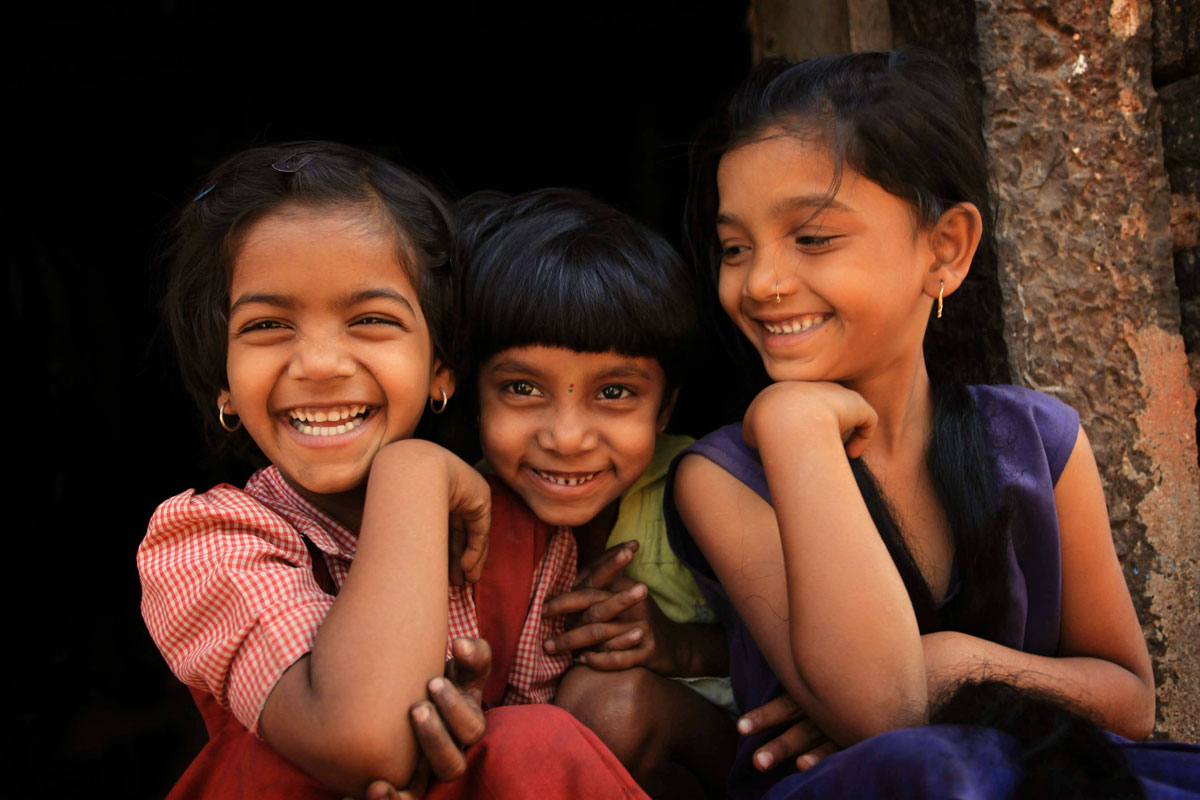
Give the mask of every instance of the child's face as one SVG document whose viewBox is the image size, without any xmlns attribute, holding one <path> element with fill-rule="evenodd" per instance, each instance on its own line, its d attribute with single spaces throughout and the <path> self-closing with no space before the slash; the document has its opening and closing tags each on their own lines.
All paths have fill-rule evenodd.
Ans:
<svg viewBox="0 0 1200 800">
<path fill-rule="evenodd" d="M 589 522 L 610 505 L 647 469 L 654 451 L 656 434 L 664 428 L 671 409 L 665 401 L 665 374 L 656 359 L 610 353 L 586 353 L 560 348 L 530 346 L 507 349 L 489 358 L 480 369 L 479 381 L 481 438 L 483 453 L 499 477 L 522 497 L 538 518 L 550 524 L 578 526 Z"/>
<path fill-rule="evenodd" d="M 330 494 L 354 489 L 363 483 L 374 455 L 387 443 L 411 436 L 429 396 L 454 389 L 449 377 L 433 357 L 430 335 L 416 293 L 398 259 L 395 238 L 363 211 L 289 208 L 265 217 L 247 231 L 237 252 L 231 283 L 227 370 L 229 388 L 217 401 L 229 401 L 225 415 L 236 414 L 265 455 L 292 483 L 314 494 Z"/>
<path fill-rule="evenodd" d="M 758 350 L 772 379 L 852 382 L 867 379 L 888 365 L 908 363 L 920 350 L 930 306 L 929 277 L 936 261 L 927 236 L 921 235 L 910 205 L 846 167 L 832 203 L 828 196 L 836 175 L 832 158 L 822 142 L 778 134 L 732 150 L 722 158 L 718 171 L 719 209 L 717 231 L 724 252 L 719 279 L 719 296 L 724 310 Z"/>
</svg>

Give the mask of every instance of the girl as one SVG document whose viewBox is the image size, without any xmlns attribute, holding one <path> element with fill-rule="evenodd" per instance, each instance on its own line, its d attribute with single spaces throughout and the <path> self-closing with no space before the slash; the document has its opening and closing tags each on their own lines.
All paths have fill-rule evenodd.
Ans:
<svg viewBox="0 0 1200 800">
<path fill-rule="evenodd" d="M 811 774 L 796 776 L 783 757 L 800 753 L 803 768 L 837 748 L 925 720 L 929 701 L 965 681 L 988 678 L 1054 695 L 1098 724 L 1134 740 L 1148 736 L 1154 724 L 1154 689 L 1149 658 L 1112 544 L 1098 471 L 1075 412 L 1052 398 L 1019 388 L 930 383 L 921 346 L 933 306 L 938 319 L 975 264 L 991 257 L 991 213 L 984 148 L 960 82 L 941 61 L 917 51 L 830 57 L 794 65 L 769 63 L 756 70 L 696 147 L 688 223 L 697 261 L 711 266 L 722 309 L 757 351 L 773 382 L 749 406 L 742 424 L 721 429 L 698 443 L 676 464 L 671 542 L 700 575 L 707 592 L 730 603 L 731 671 L 742 709 L 774 702 L 738 723 L 744 734 L 730 786 L 736 796 L 757 797 L 782 780 L 772 797 L 835 791 L 870 797 L 902 781 L 911 794 L 955 792 L 965 772 L 977 791 L 1003 793 L 1004 770 L 975 757 L 975 772 L 933 769 L 973 758 L 954 750 L 963 734 L 933 729 L 881 737 L 828 759 Z M 777 740 L 759 730 L 781 720 L 793 723 Z"/>
<path fill-rule="evenodd" d="M 511 198 L 490 193 L 471 196 L 459 207 L 463 360 L 478 391 L 480 439 L 488 467 L 493 473 L 493 541 L 502 543 L 512 530 L 549 528 L 572 546 L 572 566 L 581 565 L 576 581 L 566 580 L 543 611 L 554 619 L 571 615 L 573 629 L 538 644 L 569 667 L 573 651 L 582 663 L 566 675 L 555 699 L 595 730 L 652 796 L 696 797 L 720 791 L 733 748 L 733 723 L 713 702 L 723 702 L 726 657 L 722 635 L 690 574 L 674 557 L 666 542 L 662 503 L 668 464 L 692 440 L 664 434 L 697 320 L 697 283 L 666 240 L 618 211 L 578 191 L 551 188 Z"/>
<path fill-rule="evenodd" d="M 216 433 L 270 465 L 253 475 L 243 491 L 224 484 L 198 496 L 189 490 L 159 506 L 138 555 L 147 627 L 175 673 L 191 688 L 205 712 L 211 743 L 176 788 L 176 796 L 329 796 L 332 792 L 362 794 L 371 779 L 420 789 L 422 752 L 438 777 L 466 776 L 439 788 L 440 796 L 512 789 L 536 781 L 594 797 L 641 796 L 629 777 L 588 731 L 546 705 L 532 713 L 488 715 L 489 729 L 465 762 L 457 747 L 480 739 L 485 721 L 472 699 L 439 677 L 450 654 L 486 672 L 486 644 L 468 641 L 447 645 L 448 635 L 545 635 L 556 627 L 534 614 L 503 618 L 475 606 L 473 589 L 450 584 L 479 580 L 488 546 L 489 491 L 482 477 L 448 451 L 413 436 L 426 404 L 439 413 L 455 391 L 443 337 L 450 309 L 450 216 L 439 194 L 413 174 L 371 155 L 336 143 L 302 142 L 241 152 L 219 166 L 180 217 L 170 255 L 166 310 L 187 386 Z M 550 699 L 537 651 L 510 665 L 535 677 L 517 681 L 528 700 Z M 537 777 L 528 774 L 528 760 L 511 744 L 534 736 L 547 742 Z M 506 580 L 554 580 L 553 564 L 539 573 L 518 564 Z"/>
</svg>

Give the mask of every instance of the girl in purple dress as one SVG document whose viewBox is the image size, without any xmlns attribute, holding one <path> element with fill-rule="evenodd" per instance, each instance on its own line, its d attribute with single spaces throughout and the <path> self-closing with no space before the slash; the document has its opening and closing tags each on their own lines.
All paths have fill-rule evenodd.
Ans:
<svg viewBox="0 0 1200 800">
<path fill-rule="evenodd" d="M 962 84 L 942 61 L 919 50 L 822 58 L 794 65 L 769 63 L 759 67 L 697 144 L 688 217 L 694 260 L 711 267 L 722 308 L 757 351 L 772 381 L 749 405 L 742 424 L 721 429 L 695 445 L 676 465 L 671 521 L 673 546 L 695 571 L 716 608 L 725 608 L 733 682 L 744 735 L 729 789 L 738 797 L 881 796 L 989 797 L 1063 790 L 1038 763 L 1090 752 L 1081 774 L 1091 795 L 1193 796 L 1200 755 L 1187 745 L 1119 745 L 1095 726 L 1138 741 L 1150 735 L 1155 719 L 1154 682 L 1147 650 L 1113 545 L 1099 473 L 1076 412 L 1054 399 L 1025 389 L 930 382 L 922 347 L 927 325 L 935 325 L 972 269 L 992 257 L 992 213 L 984 146 Z M 929 709 L 964 685 L 987 681 L 949 704 L 944 719 L 990 726 L 928 725 Z M 1029 714 L 1005 714 L 1018 702 Z"/>
</svg>

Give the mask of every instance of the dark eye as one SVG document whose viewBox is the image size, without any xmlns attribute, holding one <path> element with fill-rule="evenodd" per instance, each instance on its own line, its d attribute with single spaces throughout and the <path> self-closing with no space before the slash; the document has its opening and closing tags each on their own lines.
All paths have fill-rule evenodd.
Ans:
<svg viewBox="0 0 1200 800">
<path fill-rule="evenodd" d="M 738 245 L 729 245 L 731 246 L 722 247 L 720 253 L 722 262 L 735 258 L 746 250 L 745 247 Z"/>
<path fill-rule="evenodd" d="M 258 320 L 242 327 L 238 332 L 240 334 L 248 333 L 256 331 L 282 329 L 286 327 L 284 324 L 276 320 Z"/>
<path fill-rule="evenodd" d="M 543 396 L 542 392 L 533 384 L 527 381 L 513 381 L 504 385 L 503 390 L 519 396 L 530 397 L 539 397 Z"/>
<path fill-rule="evenodd" d="M 830 236 L 819 236 L 805 235 L 796 237 L 796 243 L 800 246 L 807 249 L 820 249 L 829 245 L 836 237 Z"/>
<path fill-rule="evenodd" d="M 372 316 L 365 316 L 356 320 L 351 324 L 358 325 L 389 325 L 403 328 L 404 326 L 398 321 L 390 317 Z"/>
<path fill-rule="evenodd" d="M 633 390 L 625 386 L 612 384 L 603 386 L 596 395 L 601 399 L 606 400 L 619 400 L 634 396 Z"/>
</svg>

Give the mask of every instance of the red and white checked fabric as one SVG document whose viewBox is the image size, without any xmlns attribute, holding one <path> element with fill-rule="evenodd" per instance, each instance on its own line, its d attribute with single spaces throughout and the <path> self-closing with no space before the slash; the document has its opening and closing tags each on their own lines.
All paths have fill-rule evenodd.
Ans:
<svg viewBox="0 0 1200 800">
<path fill-rule="evenodd" d="M 197 496 L 192 489 L 164 502 L 155 512 L 137 556 L 143 589 L 142 612 L 150 634 L 175 675 L 184 683 L 211 693 L 249 729 L 254 731 L 265 700 L 283 672 L 312 648 L 316 632 L 334 602 L 316 583 L 305 537 L 320 550 L 336 586 L 343 586 L 357 546 L 355 536 L 289 486 L 274 466 L 255 472 L 243 491 L 225 483 Z M 540 611 L 545 598 L 569 589 L 576 573 L 576 547 L 570 529 L 562 528 L 554 535 L 531 591 L 531 604 L 510 674 L 509 702 L 546 702 L 552 698 L 558 677 L 570 666 L 570 656 L 544 654 L 540 642 L 562 631 L 562 619 L 542 620 Z M 458 636 L 479 636 L 473 590 L 450 586 L 448 640 Z"/>
</svg>

